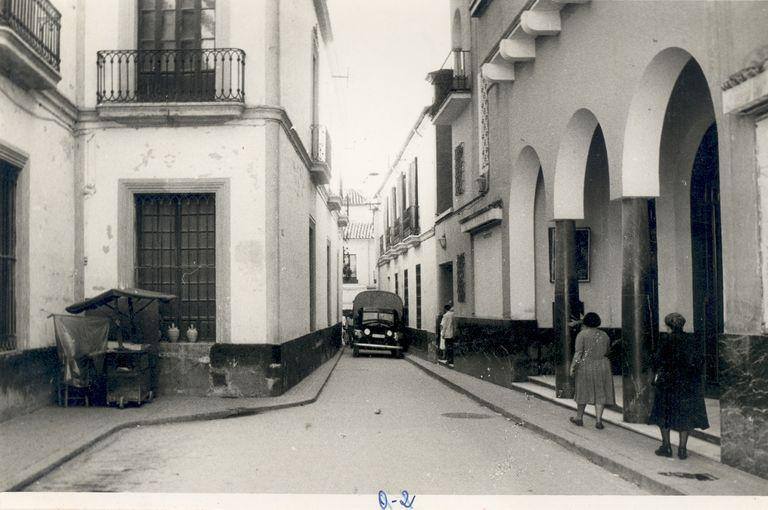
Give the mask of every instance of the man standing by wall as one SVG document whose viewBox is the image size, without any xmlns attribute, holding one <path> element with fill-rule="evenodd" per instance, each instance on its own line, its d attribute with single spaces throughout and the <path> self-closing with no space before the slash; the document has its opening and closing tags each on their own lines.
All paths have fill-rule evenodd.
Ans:
<svg viewBox="0 0 768 510">
<path fill-rule="evenodd" d="M 445 311 L 441 320 L 440 327 L 440 347 L 444 357 L 445 358 L 440 361 L 453 368 L 454 360 L 454 347 L 453 343 L 454 331 L 454 314 L 451 301 L 445 305 Z"/>
</svg>

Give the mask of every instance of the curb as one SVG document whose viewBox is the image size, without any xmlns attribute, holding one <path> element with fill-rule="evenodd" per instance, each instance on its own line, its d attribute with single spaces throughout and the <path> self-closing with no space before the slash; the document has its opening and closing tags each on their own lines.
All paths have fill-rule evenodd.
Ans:
<svg viewBox="0 0 768 510">
<path fill-rule="evenodd" d="M 343 345 L 335 356 L 335 360 L 327 361 L 334 363 L 314 396 L 293 402 L 255 407 L 239 407 L 225 410 L 178 416 L 172 416 L 160 418 L 129 421 L 116 425 L 82 444 L 45 467 L 28 476 L 8 488 L 0 488 L 0 492 L 19 492 L 67 462 L 75 458 L 91 447 L 112 435 L 125 429 L 141 427 L 202 421 L 208 421 L 256 415 L 266 412 L 307 405 L 316 402 L 322 392 L 344 353 L 345 348 Z"/>
<path fill-rule="evenodd" d="M 522 418 L 480 397 L 422 365 L 412 360 L 406 355 L 407 360 L 430 376 L 457 392 L 462 394 L 495 412 L 511 420 L 516 424 L 533 432 L 563 447 L 584 457 L 589 461 L 629 482 L 636 484 L 642 489 L 657 495 L 684 495 L 686 494 L 671 486 L 663 484 L 625 465 L 619 463 L 608 457 L 581 446 L 541 427 L 526 421 Z"/>
</svg>

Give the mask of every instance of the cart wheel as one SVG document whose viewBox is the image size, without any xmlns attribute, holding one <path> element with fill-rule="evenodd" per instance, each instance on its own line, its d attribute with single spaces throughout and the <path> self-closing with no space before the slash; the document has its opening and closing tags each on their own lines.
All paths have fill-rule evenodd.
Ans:
<svg viewBox="0 0 768 510">
<path fill-rule="evenodd" d="M 120 397 L 120 399 L 118 405 L 120 409 L 123 409 L 124 407 L 124 397 Z"/>
</svg>

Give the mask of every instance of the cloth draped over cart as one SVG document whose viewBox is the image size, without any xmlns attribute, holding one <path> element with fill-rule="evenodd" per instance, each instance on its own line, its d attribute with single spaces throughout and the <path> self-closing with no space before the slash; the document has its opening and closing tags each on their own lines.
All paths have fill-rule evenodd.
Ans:
<svg viewBox="0 0 768 510">
<path fill-rule="evenodd" d="M 92 370 L 100 371 L 100 367 L 103 367 L 103 356 L 107 349 L 107 344 L 110 322 L 108 318 L 79 316 L 53 315 L 56 342 L 59 358 L 62 364 L 61 370 L 62 382 L 68 385 L 82 388 L 88 387 L 94 374 Z"/>
</svg>

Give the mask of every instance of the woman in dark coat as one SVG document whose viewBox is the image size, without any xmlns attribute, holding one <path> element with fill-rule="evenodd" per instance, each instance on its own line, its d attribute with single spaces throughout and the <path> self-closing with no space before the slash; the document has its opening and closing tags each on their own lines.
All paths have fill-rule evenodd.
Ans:
<svg viewBox="0 0 768 510">
<path fill-rule="evenodd" d="M 702 382 L 702 362 L 694 347 L 687 343 L 683 330 L 685 318 L 676 313 L 670 313 L 664 320 L 669 330 L 669 334 L 666 339 L 660 340 L 653 358 L 655 397 L 648 423 L 659 425 L 662 437 L 662 446 L 655 451 L 658 456 L 671 457 L 670 429 L 674 429 L 679 432 L 678 458 L 683 459 L 687 458 L 687 442 L 689 433 L 693 428 L 705 429 L 709 427 L 703 393 Z"/>
</svg>

